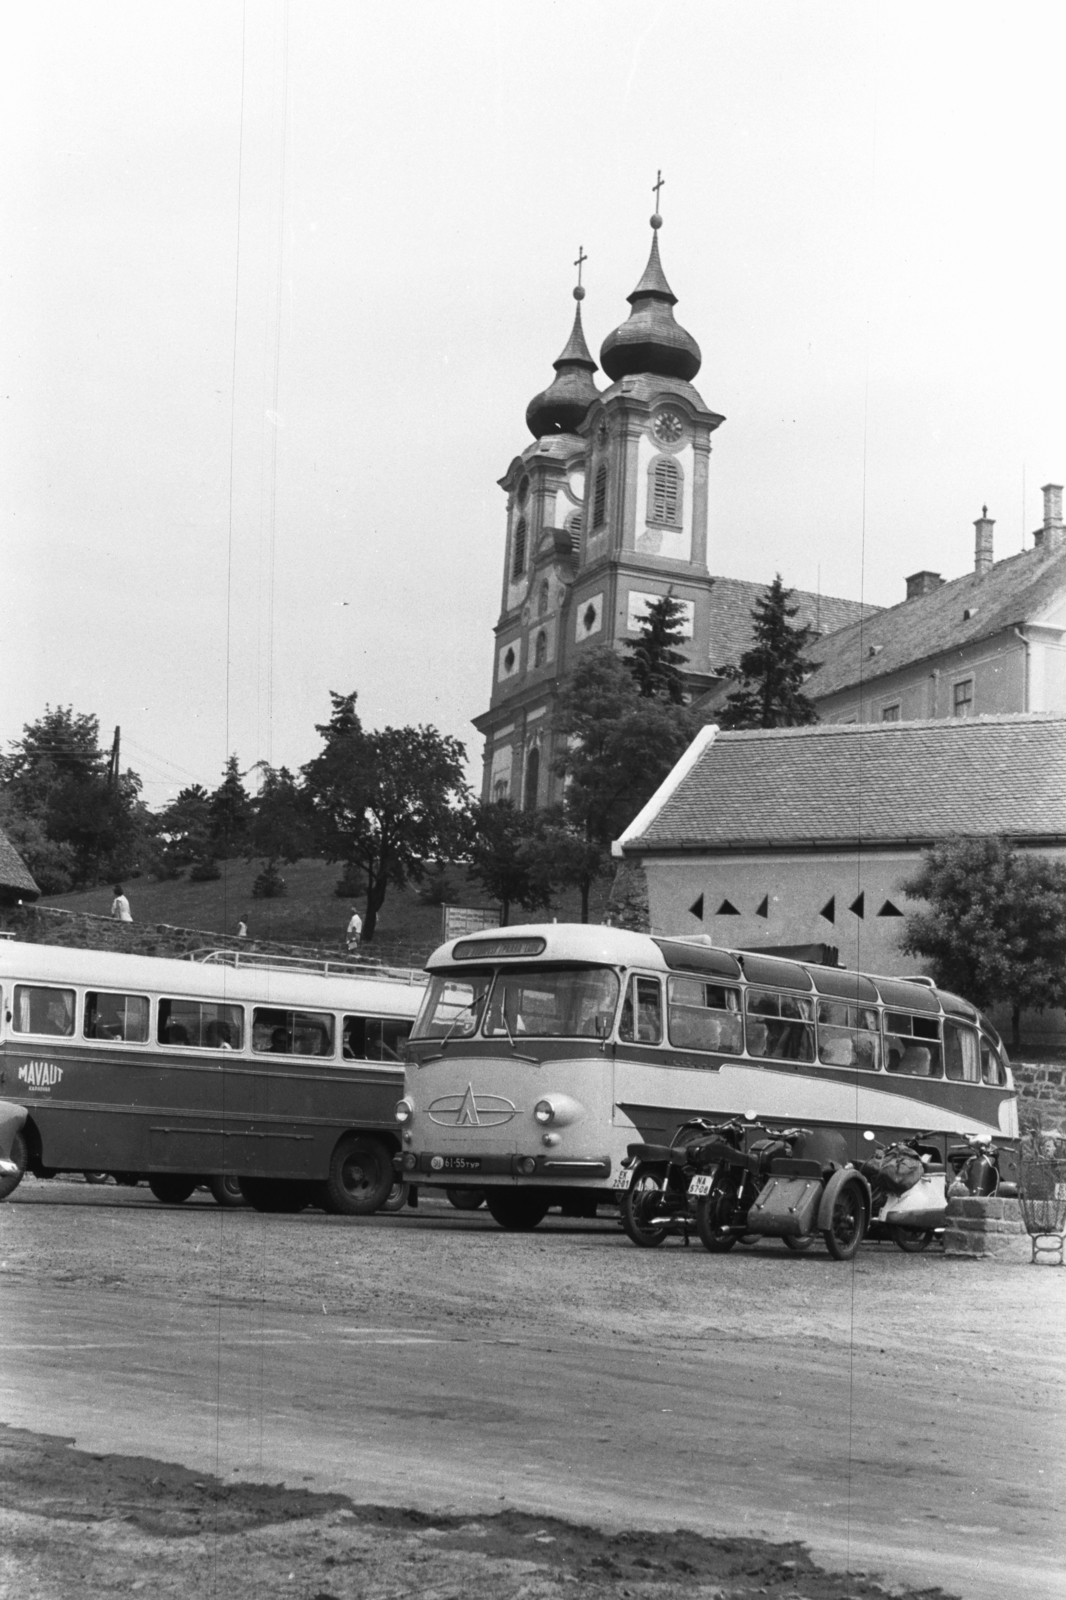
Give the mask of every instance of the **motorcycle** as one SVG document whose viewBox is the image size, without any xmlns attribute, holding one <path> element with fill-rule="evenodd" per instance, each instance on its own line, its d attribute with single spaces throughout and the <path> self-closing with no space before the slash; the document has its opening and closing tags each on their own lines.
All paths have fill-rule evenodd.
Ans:
<svg viewBox="0 0 1066 1600">
<path fill-rule="evenodd" d="M 788 1129 L 772 1136 L 764 1126 L 746 1118 L 734 1118 L 714 1128 L 714 1138 L 700 1147 L 703 1169 L 690 1180 L 689 1196 L 696 1201 L 695 1220 L 701 1242 L 712 1253 L 723 1253 L 733 1248 L 746 1234 L 755 1232 L 746 1223 L 769 1173 L 771 1161 L 789 1156 L 797 1139 L 808 1130 Z M 789 1234 L 782 1238 L 788 1248 L 802 1252 L 814 1242 L 811 1234 Z M 748 1146 L 748 1136 L 754 1132 L 769 1134 Z"/>
<path fill-rule="evenodd" d="M 870 1184 L 872 1199 L 870 1237 L 877 1239 L 889 1239 L 906 1254 L 925 1251 L 945 1227 L 947 1203 L 946 1189 L 947 1171 L 943 1151 L 934 1134 L 926 1133 L 885 1145 L 875 1144 L 874 1154 L 859 1168 Z M 869 1130 L 862 1137 L 873 1142 L 875 1137 Z"/>
<path fill-rule="evenodd" d="M 690 1181 L 708 1164 L 702 1150 L 715 1128 L 705 1118 L 693 1118 L 679 1126 L 669 1145 L 631 1143 L 613 1186 L 620 1196 L 619 1205 L 623 1228 L 632 1242 L 643 1249 L 659 1247 L 670 1234 L 680 1234 L 688 1245 L 692 1217 L 689 1193 Z"/>
<path fill-rule="evenodd" d="M 744 1235 L 779 1237 L 792 1250 L 807 1249 L 818 1231 L 836 1260 L 852 1259 L 864 1238 L 871 1209 L 870 1183 L 850 1162 L 845 1138 L 837 1131 L 795 1128 L 781 1131 L 747 1150 L 722 1139 L 718 1171 L 696 1203 L 696 1226 L 705 1248 L 717 1253 L 731 1248 Z"/>
<path fill-rule="evenodd" d="M 949 1146 L 947 1152 L 947 1161 L 955 1175 L 948 1187 L 948 1194 L 963 1193 L 982 1198 L 1016 1198 L 1018 1194 L 1017 1171 L 1017 1151 L 997 1145 L 992 1137 L 985 1135 L 967 1135 L 965 1143 Z"/>
</svg>

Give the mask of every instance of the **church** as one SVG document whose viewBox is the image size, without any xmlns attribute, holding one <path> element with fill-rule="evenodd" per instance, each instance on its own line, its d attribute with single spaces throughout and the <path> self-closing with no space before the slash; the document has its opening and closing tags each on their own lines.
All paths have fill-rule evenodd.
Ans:
<svg viewBox="0 0 1066 1600">
<path fill-rule="evenodd" d="M 500 616 L 496 625 L 490 706 L 473 721 L 485 740 L 483 799 L 506 799 L 529 810 L 560 798 L 562 782 L 554 772 L 552 713 L 558 686 L 588 648 L 606 645 L 621 651 L 638 636 L 648 605 L 669 592 L 683 607 L 685 675 L 689 698 L 700 697 L 722 681 L 722 668 L 736 663 L 750 640 L 752 606 L 766 586 L 710 574 L 721 540 L 713 525 L 712 436 L 726 419 L 708 407 L 694 383 L 702 362 L 699 345 L 674 317 L 677 300 L 664 273 L 658 244 L 662 217 L 654 214 L 648 266 L 628 299 L 630 314 L 602 343 L 599 362 L 610 386 L 600 390 L 582 326 L 580 268 L 573 327 L 549 386 L 527 406 L 526 423 L 532 438 L 499 481 L 506 496 L 506 528 Z M 877 610 L 857 602 L 793 591 L 798 620 L 827 636 Z"/>
</svg>

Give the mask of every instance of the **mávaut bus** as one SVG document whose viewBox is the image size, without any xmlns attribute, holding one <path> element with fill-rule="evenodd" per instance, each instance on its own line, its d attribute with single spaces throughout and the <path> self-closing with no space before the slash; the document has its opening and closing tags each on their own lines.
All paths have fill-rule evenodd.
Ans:
<svg viewBox="0 0 1066 1600">
<path fill-rule="evenodd" d="M 408 1047 L 405 1093 L 395 1112 L 402 1129 L 404 1177 L 419 1184 L 482 1189 L 495 1220 L 509 1228 L 535 1227 L 552 1203 L 576 1214 L 595 1214 L 632 1141 L 666 1142 L 685 1119 L 701 1115 L 716 1119 L 754 1112 L 761 1122 L 840 1129 L 858 1157 L 864 1129 L 887 1142 L 927 1131 L 992 1136 L 1009 1150 L 1019 1131 L 1013 1079 L 997 1032 L 970 1004 L 924 981 L 879 977 L 757 953 L 726 950 L 696 938 L 650 936 L 609 928 L 551 924 L 464 937 L 440 947 L 427 964 L 431 980 Z"/>
<path fill-rule="evenodd" d="M 244 1197 L 260 1210 L 295 1210 L 313 1202 L 339 1213 L 364 1214 L 379 1209 L 396 1184 L 392 1161 L 400 1143 L 393 1110 L 403 1082 L 401 1054 L 424 991 L 425 975 L 218 951 L 183 960 L 4 941 L 0 943 L 0 1102 L 26 1116 L 12 1143 L 13 1171 L 0 1172 L 0 1197 L 11 1192 L 26 1169 L 41 1177 L 72 1170 L 147 1177 L 154 1195 L 167 1202 L 182 1202 L 203 1179 L 225 1204 L 227 1175 L 239 1177 Z"/>
</svg>

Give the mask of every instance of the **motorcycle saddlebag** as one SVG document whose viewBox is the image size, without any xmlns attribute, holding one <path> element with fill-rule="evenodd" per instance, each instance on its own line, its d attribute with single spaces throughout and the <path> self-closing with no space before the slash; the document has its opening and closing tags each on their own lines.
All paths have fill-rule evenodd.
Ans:
<svg viewBox="0 0 1066 1600">
<path fill-rule="evenodd" d="M 923 1175 L 925 1168 L 919 1156 L 910 1149 L 889 1148 L 881 1157 L 863 1164 L 861 1169 L 871 1182 L 877 1184 L 890 1193 L 903 1194 L 919 1182 Z"/>
<path fill-rule="evenodd" d="M 777 1237 L 806 1235 L 814 1231 L 818 1208 L 824 1186 L 822 1178 L 811 1176 L 771 1176 L 748 1213 L 747 1226 L 750 1231 Z"/>
</svg>

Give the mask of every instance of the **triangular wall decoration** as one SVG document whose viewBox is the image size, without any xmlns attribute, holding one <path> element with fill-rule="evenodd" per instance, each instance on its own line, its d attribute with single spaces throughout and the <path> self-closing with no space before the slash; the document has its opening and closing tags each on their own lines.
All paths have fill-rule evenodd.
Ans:
<svg viewBox="0 0 1066 1600">
<path fill-rule="evenodd" d="M 899 917 L 905 914 L 890 900 L 886 899 L 877 914 L 880 917 Z"/>
<path fill-rule="evenodd" d="M 768 910 L 768 894 L 762 900 L 756 910 L 756 915 L 760 917 L 767 918 L 769 913 Z"/>
<path fill-rule="evenodd" d="M 715 915 L 740 915 L 738 909 L 727 899 L 723 899 Z"/>
<path fill-rule="evenodd" d="M 819 915 L 831 923 L 835 923 L 835 894 L 825 904 L 821 909 Z"/>
<path fill-rule="evenodd" d="M 864 891 L 859 893 L 855 900 L 851 904 L 849 908 L 860 919 L 864 918 L 864 910 L 865 896 Z"/>
<path fill-rule="evenodd" d="M 704 895 L 701 893 L 689 908 L 689 913 L 699 920 L 703 920 L 704 910 Z"/>
</svg>

